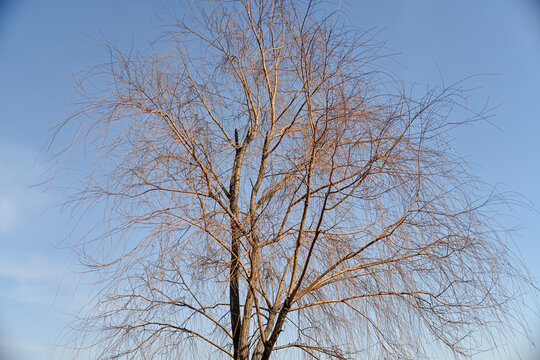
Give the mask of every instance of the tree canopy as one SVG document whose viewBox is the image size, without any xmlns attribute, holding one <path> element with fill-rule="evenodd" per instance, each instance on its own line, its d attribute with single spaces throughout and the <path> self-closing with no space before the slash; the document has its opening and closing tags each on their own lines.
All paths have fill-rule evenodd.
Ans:
<svg viewBox="0 0 540 360">
<path fill-rule="evenodd" d="M 84 103 L 58 130 L 76 123 L 77 133 L 63 154 L 74 155 L 73 148 L 86 148 L 96 161 L 83 189 L 75 195 L 75 207 L 96 201 L 107 205 L 104 235 L 80 240 L 76 248 L 84 264 L 105 276 L 93 310 L 80 323 L 83 333 L 91 336 L 102 358 L 169 359 L 173 357 L 259 359 L 304 355 L 308 358 L 378 358 L 415 359 L 440 346 L 458 357 L 474 353 L 512 313 L 510 305 L 514 287 L 526 282 L 522 270 L 506 245 L 490 207 L 503 199 L 495 193 L 488 193 L 451 146 L 448 133 L 452 128 L 483 116 L 458 120 L 451 116 L 464 94 L 459 84 L 429 89 L 422 97 L 413 97 L 407 87 L 376 66 L 379 46 L 368 33 L 359 32 L 326 2 L 281 0 L 244 0 L 236 1 L 204 1 L 187 9 L 147 51 L 122 51 L 109 44 L 110 61 L 87 72 L 80 82 Z"/>
</svg>

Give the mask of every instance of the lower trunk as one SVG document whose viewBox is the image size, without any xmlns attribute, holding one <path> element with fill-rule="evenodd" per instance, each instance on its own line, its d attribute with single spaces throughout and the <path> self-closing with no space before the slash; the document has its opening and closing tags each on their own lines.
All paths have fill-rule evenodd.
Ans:
<svg viewBox="0 0 540 360">
<path fill-rule="evenodd" d="M 269 360 L 271 354 L 284 325 L 287 316 L 290 308 L 289 300 L 288 298 L 279 313 L 277 320 L 270 337 L 264 345 L 264 349 L 262 354 L 259 360 Z"/>
<path fill-rule="evenodd" d="M 239 242 L 240 242 L 238 234 L 237 235 L 233 229 L 233 236 L 231 250 L 230 280 L 229 286 L 230 298 L 230 313 L 232 333 L 233 337 L 234 357 L 235 360 L 240 359 L 239 354 L 241 320 L 239 294 L 239 257 Z"/>
<path fill-rule="evenodd" d="M 239 348 L 240 346 L 240 359 L 244 360 L 248 360 L 250 355 L 249 342 L 250 329 L 252 313 L 256 293 L 254 293 L 254 289 L 256 289 L 258 278 L 259 256 L 259 250 L 255 248 L 252 252 L 250 258 L 251 273 L 249 277 L 246 298 L 244 306 L 243 319 L 241 327 Z"/>
</svg>

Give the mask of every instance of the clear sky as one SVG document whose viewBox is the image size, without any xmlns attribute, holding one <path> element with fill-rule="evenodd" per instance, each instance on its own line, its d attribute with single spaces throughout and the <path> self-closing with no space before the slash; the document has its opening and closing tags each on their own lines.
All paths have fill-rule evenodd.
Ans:
<svg viewBox="0 0 540 360">
<path fill-rule="evenodd" d="M 75 99 L 71 75 L 105 59 L 105 52 L 98 46 L 104 35 L 127 47 L 143 48 L 146 42 L 160 32 L 161 18 L 166 18 L 176 1 L 126 0 L 0 0 L 0 246 L 0 359 L 27 360 L 68 358 L 59 351 L 51 353 L 51 345 L 64 336 L 63 330 L 89 293 L 88 279 L 73 274 L 67 269 L 74 269 L 69 250 L 58 248 L 72 230 L 68 214 L 50 206 L 63 198 L 63 190 L 57 187 L 46 193 L 30 185 L 41 183 L 47 166 L 43 152 L 52 127 L 76 109 L 69 105 Z M 448 84 L 472 75 L 492 74 L 473 78 L 467 84 L 474 89 L 467 103 L 472 109 L 481 109 L 487 100 L 494 108 L 491 123 L 480 123 L 457 130 L 455 145 L 466 159 L 475 165 L 477 173 L 486 182 L 499 185 L 500 189 L 518 192 L 540 209 L 540 142 L 537 137 L 540 132 L 540 2 L 529 0 L 457 0 L 453 1 L 417 0 L 352 0 L 342 7 L 353 22 L 362 29 L 371 29 L 379 41 L 385 41 L 388 51 L 397 54 L 384 65 L 409 84 L 415 83 L 419 86 Z M 519 208 L 503 222 L 520 227 L 514 239 L 534 277 L 540 278 L 539 252 L 540 213 Z M 536 340 L 540 341 L 540 318 L 531 315 L 530 322 Z M 538 359 L 525 345 L 519 349 L 525 360 Z M 493 355 L 483 355 L 476 359 L 491 359 Z M 72 236 L 80 235 L 77 229 Z"/>
</svg>

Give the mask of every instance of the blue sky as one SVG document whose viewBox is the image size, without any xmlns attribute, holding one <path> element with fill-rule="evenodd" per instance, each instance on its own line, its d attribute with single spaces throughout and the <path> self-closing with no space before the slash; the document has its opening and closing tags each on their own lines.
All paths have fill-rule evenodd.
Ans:
<svg viewBox="0 0 540 360">
<path fill-rule="evenodd" d="M 31 185 L 41 182 L 47 167 L 44 150 L 51 128 L 75 109 L 70 103 L 75 100 L 72 79 L 73 74 L 105 59 L 105 53 L 98 45 L 104 34 L 125 46 L 142 47 L 160 31 L 161 20 L 174 5 L 176 1 L 110 0 L 79 1 L 67 0 L 0 0 L 0 244 L 3 250 L 0 254 L 0 358 L 18 360 L 59 359 L 68 358 L 68 352 L 51 352 L 51 345 L 64 335 L 63 330 L 91 291 L 90 279 L 73 274 L 69 269 L 76 270 L 68 249 L 59 248 L 64 238 L 80 236 L 79 230 L 73 231 L 68 214 L 50 206 L 62 199 L 63 191 L 59 186 L 45 193 Z M 423 1 L 378 0 L 374 1 L 351 1 L 342 7 L 358 27 L 373 30 L 378 41 L 385 41 L 388 52 L 397 53 L 392 59 L 385 60 L 385 65 L 400 78 L 421 88 L 429 84 L 453 83 L 469 76 L 483 74 L 468 81 L 467 86 L 475 89 L 466 103 L 472 108 L 479 109 L 487 102 L 494 107 L 491 123 L 478 123 L 456 131 L 454 144 L 483 180 L 506 190 L 519 192 L 539 209 L 540 147 L 540 121 L 537 109 L 540 102 L 540 3 L 531 0 Z M 517 208 L 512 216 L 502 219 L 507 224 L 520 227 L 514 239 L 534 277 L 540 278 L 539 250 L 540 216 L 538 212 Z M 540 343 L 540 318 L 531 315 L 530 324 L 536 338 Z M 519 350 L 525 360 L 535 360 L 532 350 L 521 344 Z M 493 355 L 483 355 L 477 359 L 491 359 Z"/>
</svg>

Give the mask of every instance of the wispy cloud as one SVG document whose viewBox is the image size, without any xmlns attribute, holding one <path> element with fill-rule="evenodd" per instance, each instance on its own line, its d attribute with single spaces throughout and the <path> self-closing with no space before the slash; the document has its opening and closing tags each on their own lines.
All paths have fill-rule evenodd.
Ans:
<svg viewBox="0 0 540 360">
<path fill-rule="evenodd" d="M 29 343 L 15 340 L 7 339 L 2 339 L 0 342 L 0 348 L 6 348 L 10 349 L 28 351 L 40 353 L 47 353 L 50 351 L 49 347 L 32 343 Z"/>
<path fill-rule="evenodd" d="M 0 256 L 0 286 L 2 289 L 2 293 L 1 297 L 21 303 L 28 303 L 39 304 L 50 307 L 54 302 L 59 285 L 65 273 L 64 266 L 63 267 L 52 259 L 42 255 L 36 254 L 11 254 L 11 256 Z"/>
<path fill-rule="evenodd" d="M 53 262 L 52 260 L 37 254 L 26 254 L 23 256 L 0 256 L 0 276 L 13 279 L 18 281 L 33 280 L 46 280 L 57 279 L 63 275 L 65 266 L 60 266 L 57 262 Z"/>
<path fill-rule="evenodd" d="M 15 202 L 4 194 L 0 199 L 0 234 L 8 232 L 9 229 L 12 228 L 17 221 L 17 214 L 19 211 Z"/>
<path fill-rule="evenodd" d="M 44 168 L 35 162 L 38 154 L 36 150 L 12 143 L 0 139 L 0 236 L 7 234 L 27 225 L 26 221 L 30 219 L 30 214 L 35 215 L 45 208 L 50 196 L 31 186 L 39 182 L 44 172 Z"/>
</svg>

